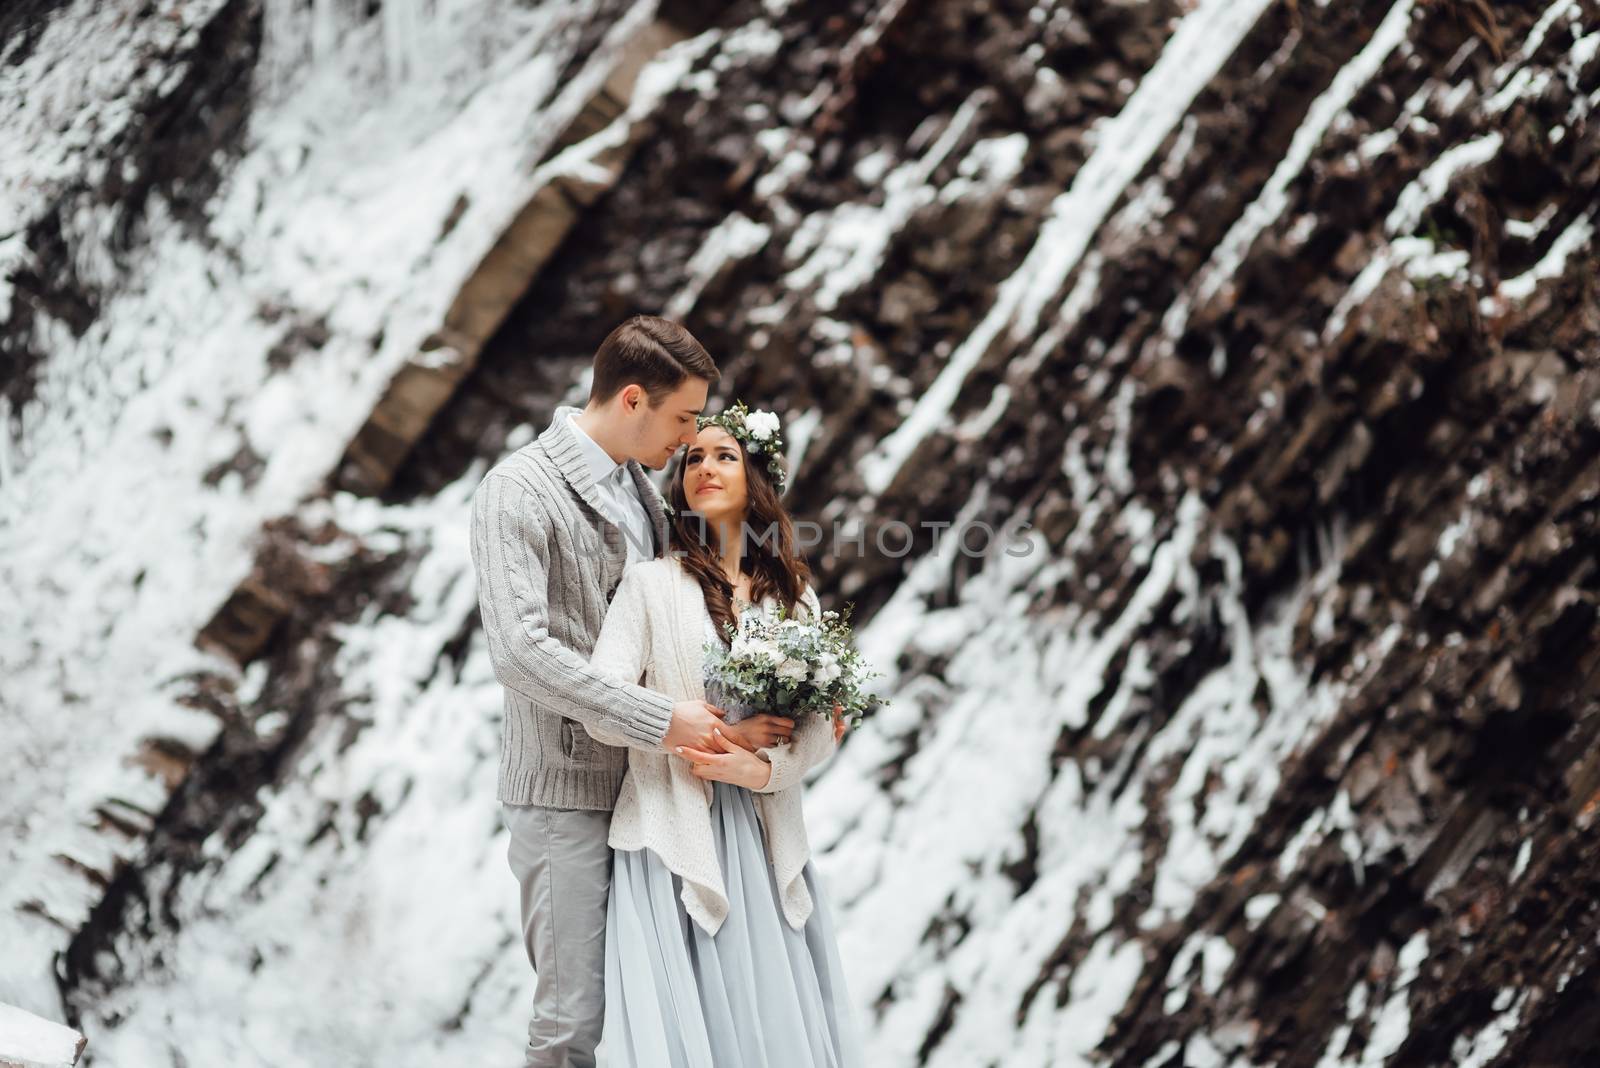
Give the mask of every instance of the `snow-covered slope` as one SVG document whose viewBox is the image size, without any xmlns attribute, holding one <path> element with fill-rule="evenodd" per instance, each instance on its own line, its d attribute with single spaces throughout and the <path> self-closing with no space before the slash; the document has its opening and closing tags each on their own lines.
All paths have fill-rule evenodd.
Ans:
<svg viewBox="0 0 1600 1068">
<path fill-rule="evenodd" d="M 508 4 L 453 8 L 394 5 L 369 21 L 337 5 L 235 4 L 67 5 L 7 57 L 5 140 L 29 151 L 6 153 L 4 166 L 8 339 L 18 373 L 7 385 L 0 566 L 9 623 L 0 639 L 0 686 L 18 737 L 19 776 L 8 777 L 0 818 L 10 870 L 0 903 L 14 952 L 0 966 L 0 997 L 36 1004 L 52 1002 L 49 954 L 86 921 L 117 861 L 132 854 L 186 763 L 215 737 L 217 716 L 187 706 L 197 677 L 233 669 L 194 648 L 196 636 L 250 568 L 262 522 L 286 514 L 327 480 L 389 381 L 440 325 L 461 285 L 538 185 L 535 163 L 611 70 L 575 50 L 596 47 L 591 18 L 622 39 L 651 14 Z M 185 96 L 225 62 L 241 103 L 237 129 L 212 130 L 217 143 L 188 144 L 169 126 L 210 122 L 227 93 Z M 189 166 L 223 170 L 208 198 L 169 176 Z M 122 184 L 145 186 L 142 205 L 115 199 Z M 81 305 L 82 323 L 58 311 Z"/>
<path fill-rule="evenodd" d="M 0 713 L 19 744 L 0 794 L 0 998 L 80 1026 L 94 1065 L 492 1063 L 518 1048 L 531 993 L 493 796 L 499 694 L 475 620 L 465 506 L 486 466 L 583 393 L 582 365 L 611 324 L 634 309 L 681 316 L 720 360 L 726 394 L 779 409 L 790 422 L 796 512 L 826 531 L 812 555 L 827 602 L 855 602 L 889 702 L 809 785 L 808 813 L 874 1065 L 1565 1065 L 1599 1033 L 1585 1009 L 1600 988 L 1592 826 L 1600 791 L 1596 531 L 1600 475 L 1600 354 L 1593 237 L 1600 167 L 1600 6 L 1574 0 L 1511 10 L 1474 3 L 749 3 L 732 5 L 234 2 L 63 5 L 6 27 L 0 136 L 29 150 L 0 158 L 4 436 L 0 436 Z M 261 609 L 255 640 L 218 624 Z"/>
</svg>

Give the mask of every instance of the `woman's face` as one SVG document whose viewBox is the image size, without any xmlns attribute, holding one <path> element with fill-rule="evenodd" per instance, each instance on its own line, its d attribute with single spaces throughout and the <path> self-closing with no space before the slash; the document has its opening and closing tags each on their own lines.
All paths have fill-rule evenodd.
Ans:
<svg viewBox="0 0 1600 1068">
<path fill-rule="evenodd" d="M 711 425 L 700 430 L 688 448 L 683 469 L 683 492 L 689 507 L 714 523 L 730 519 L 737 521 L 744 516 L 748 503 L 747 485 L 742 451 L 736 439 L 721 427 Z"/>
</svg>

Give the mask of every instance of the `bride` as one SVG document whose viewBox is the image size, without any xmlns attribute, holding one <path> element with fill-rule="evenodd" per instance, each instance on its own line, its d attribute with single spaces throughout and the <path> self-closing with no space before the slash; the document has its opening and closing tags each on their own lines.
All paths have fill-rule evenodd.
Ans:
<svg viewBox="0 0 1600 1068">
<path fill-rule="evenodd" d="M 681 699 L 701 699 L 731 711 L 711 753 L 682 747 L 675 753 L 632 748 L 607 838 L 615 853 L 606 924 L 604 1045 L 607 1065 L 671 1068 L 854 1068 L 863 1062 L 828 905 L 810 856 L 801 807 L 802 777 L 835 751 L 845 723 L 808 713 L 796 721 L 766 714 L 741 718 L 703 669 L 703 643 L 727 640 L 722 629 L 746 611 L 820 616 L 821 609 L 780 499 L 784 481 L 776 416 L 735 405 L 717 417 L 699 417 L 698 433 L 669 480 L 673 517 L 666 557 L 630 566 L 616 590 L 589 662 L 600 672 Z"/>
</svg>

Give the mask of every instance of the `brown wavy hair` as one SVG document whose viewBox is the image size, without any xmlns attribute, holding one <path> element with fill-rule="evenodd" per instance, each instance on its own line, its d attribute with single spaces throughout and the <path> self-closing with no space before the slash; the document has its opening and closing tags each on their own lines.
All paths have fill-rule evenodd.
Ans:
<svg viewBox="0 0 1600 1068">
<path fill-rule="evenodd" d="M 813 576 L 798 550 L 792 520 L 784 508 L 764 463 L 751 463 L 742 441 L 735 437 L 746 477 L 747 507 L 743 528 L 745 549 L 740 565 L 741 572 L 751 576 L 751 596 L 757 603 L 770 594 L 793 617 L 801 603 L 801 594 Z M 673 511 L 667 549 L 699 583 L 707 610 L 726 644 L 725 626 L 736 623 L 732 608 L 733 587 L 722 571 L 716 527 L 690 508 L 683 486 L 683 472 L 688 456 L 688 448 L 679 451 L 669 469 L 669 493 Z"/>
</svg>

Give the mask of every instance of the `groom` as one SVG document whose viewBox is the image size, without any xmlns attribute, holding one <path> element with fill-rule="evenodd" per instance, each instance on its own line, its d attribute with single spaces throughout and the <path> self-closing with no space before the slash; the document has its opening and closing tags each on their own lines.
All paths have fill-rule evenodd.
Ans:
<svg viewBox="0 0 1600 1068">
<path fill-rule="evenodd" d="M 627 751 L 592 740 L 583 726 L 603 723 L 628 735 L 639 749 L 687 747 L 716 752 L 711 729 L 722 725 L 721 711 L 701 701 L 677 702 L 640 686 L 624 685 L 590 670 L 588 659 L 625 566 L 664 552 L 668 528 L 662 501 L 640 467 L 663 468 L 680 446 L 694 442 L 697 418 L 720 371 L 702 346 L 679 323 L 637 315 L 610 332 L 596 352 L 587 407 L 558 407 L 548 429 L 490 469 L 472 501 L 471 544 L 483 624 L 496 677 L 504 686 L 504 717 L 497 793 L 510 834 L 509 863 L 519 883 L 524 944 L 538 978 L 526 1057 L 528 1068 L 592 1067 L 603 1021 L 605 927 L 611 868 L 609 818 L 627 766 Z"/>
</svg>

